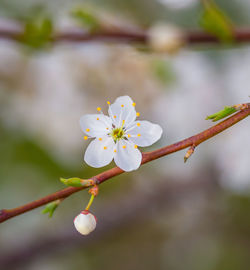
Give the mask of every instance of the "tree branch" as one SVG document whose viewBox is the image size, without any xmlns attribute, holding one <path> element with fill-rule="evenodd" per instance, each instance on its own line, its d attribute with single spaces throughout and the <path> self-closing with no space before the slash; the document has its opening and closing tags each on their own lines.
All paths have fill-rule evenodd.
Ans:
<svg viewBox="0 0 250 270">
<path fill-rule="evenodd" d="M 84 42 L 95 41 L 104 42 L 106 41 L 120 43 L 138 43 L 147 44 L 149 39 L 147 31 L 137 31 L 124 29 L 114 30 L 100 30 L 96 32 L 91 33 L 78 28 L 67 31 L 54 33 L 51 37 L 51 41 L 56 43 L 61 42 Z M 184 34 L 184 40 L 187 45 L 199 44 L 220 43 L 220 40 L 215 36 L 211 34 L 201 31 L 197 31 L 187 30 Z M 17 25 L 10 27 L 6 27 L 0 26 L 0 39 L 4 39 L 17 41 L 21 39 L 24 33 L 23 29 Z M 250 29 L 236 29 L 233 34 L 234 40 L 238 43 L 244 43 L 250 41 Z"/>
<path fill-rule="evenodd" d="M 183 140 L 165 147 L 149 152 L 143 153 L 142 164 L 144 164 L 159 158 L 170 154 L 184 149 L 191 146 L 197 146 L 203 142 L 220 133 L 226 129 L 237 123 L 245 118 L 250 115 L 250 103 L 246 103 L 244 109 L 235 114 L 221 122 L 202 132 Z M 4 209 L 0 211 L 0 223 L 5 221 L 15 216 L 20 215 L 26 212 L 39 207 L 48 203 L 49 202 L 62 198 L 65 198 L 77 192 L 86 188 L 87 187 L 69 187 L 64 189 L 63 189 L 42 198 L 29 203 L 28 204 L 11 209 Z M 94 184 L 100 184 L 111 178 L 120 174 L 124 173 L 124 171 L 117 167 L 115 167 L 92 177 Z"/>
</svg>

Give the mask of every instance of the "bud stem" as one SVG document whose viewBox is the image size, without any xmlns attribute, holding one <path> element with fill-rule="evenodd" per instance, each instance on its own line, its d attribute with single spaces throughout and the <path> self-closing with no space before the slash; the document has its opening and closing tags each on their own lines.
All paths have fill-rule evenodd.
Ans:
<svg viewBox="0 0 250 270">
<path fill-rule="evenodd" d="M 93 194 L 92 194 L 88 203 L 88 204 L 85 209 L 86 210 L 88 211 L 93 202 L 93 201 L 95 197 Z"/>
</svg>

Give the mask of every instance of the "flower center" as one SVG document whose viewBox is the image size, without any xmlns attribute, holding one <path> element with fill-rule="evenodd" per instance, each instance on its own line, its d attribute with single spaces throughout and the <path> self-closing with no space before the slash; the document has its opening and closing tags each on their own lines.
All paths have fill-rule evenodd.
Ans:
<svg viewBox="0 0 250 270">
<path fill-rule="evenodd" d="M 110 134 L 115 142 L 116 142 L 121 139 L 123 138 L 125 133 L 123 128 L 121 127 L 119 128 L 117 128 L 113 129 L 111 133 Z"/>
</svg>

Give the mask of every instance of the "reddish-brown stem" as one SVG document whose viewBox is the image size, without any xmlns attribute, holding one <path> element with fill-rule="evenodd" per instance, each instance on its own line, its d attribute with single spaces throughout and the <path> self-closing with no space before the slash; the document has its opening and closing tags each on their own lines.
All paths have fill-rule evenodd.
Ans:
<svg viewBox="0 0 250 270">
<path fill-rule="evenodd" d="M 235 114 L 221 122 L 204 131 L 200 133 L 178 142 L 150 152 L 143 153 L 142 165 L 143 164 L 167 155 L 184 149 L 191 146 L 197 146 L 203 142 L 220 133 L 226 129 L 237 123 L 245 118 L 250 115 L 250 103 L 246 104 L 246 109 L 244 109 Z M 49 202 L 62 198 L 66 198 L 72 194 L 86 188 L 86 187 L 68 187 L 58 191 L 42 198 L 19 207 L 11 209 L 4 209 L 0 211 L 0 222 L 4 222 L 6 220 L 46 204 Z M 94 181 L 93 185 L 102 183 L 107 180 L 124 172 L 124 171 L 117 167 L 115 167 L 92 177 Z"/>
<path fill-rule="evenodd" d="M 113 30 L 101 30 L 97 32 L 92 33 L 84 31 L 81 29 L 74 29 L 67 31 L 54 33 L 51 37 L 51 41 L 56 43 L 59 42 L 77 42 L 100 41 L 107 41 L 119 43 L 139 43 L 146 44 L 148 40 L 148 36 L 147 31 L 134 31 L 125 29 Z M 205 32 L 196 30 L 197 31 L 188 31 L 184 32 L 184 38 L 187 44 L 197 44 L 218 43 L 221 41 L 215 36 Z M 19 27 L 5 28 L 0 26 L 0 38 L 3 39 L 15 40 L 16 41 L 20 40 L 23 35 L 23 30 Z M 250 42 L 250 29 L 236 29 L 234 32 L 234 40 L 238 43 Z"/>
</svg>

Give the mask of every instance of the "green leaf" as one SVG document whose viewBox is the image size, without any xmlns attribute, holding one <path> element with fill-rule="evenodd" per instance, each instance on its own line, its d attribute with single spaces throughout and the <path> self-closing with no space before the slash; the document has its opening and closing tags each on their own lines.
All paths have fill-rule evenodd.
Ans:
<svg viewBox="0 0 250 270">
<path fill-rule="evenodd" d="M 60 181 L 64 184 L 68 186 L 78 187 L 82 187 L 84 185 L 82 184 L 83 180 L 82 179 L 74 177 L 75 178 L 67 178 L 69 179 L 60 178 Z"/>
<path fill-rule="evenodd" d="M 44 48 L 48 46 L 52 36 L 53 28 L 53 24 L 51 19 L 47 17 L 42 17 L 44 18 L 37 18 L 30 20 L 26 22 L 24 32 L 21 38 L 20 37 L 20 42 L 31 48 L 35 49 L 39 49 Z"/>
<path fill-rule="evenodd" d="M 233 107 L 225 107 L 224 109 L 216 113 L 206 117 L 206 120 L 213 120 L 211 121 L 215 122 L 224 118 L 236 112 L 237 110 Z"/>
<path fill-rule="evenodd" d="M 204 10 L 200 20 L 200 24 L 203 28 L 203 29 L 212 34 L 213 34 L 219 39 L 223 42 L 232 42 L 233 40 L 233 25 L 231 21 L 227 15 L 212 1 L 214 0 L 204 0 L 203 2 Z"/>
<path fill-rule="evenodd" d="M 60 203 L 62 201 L 59 199 L 57 200 L 47 204 L 43 210 L 40 212 L 43 214 L 47 214 L 47 212 L 50 218 L 53 216 L 54 212 Z"/>
<path fill-rule="evenodd" d="M 95 14 L 89 8 L 85 7 L 86 8 L 80 8 L 74 9 L 71 13 L 72 17 L 76 19 L 79 23 L 85 27 L 87 27 L 89 31 L 94 32 L 100 29 L 101 25 L 100 21 L 99 20 Z"/>
</svg>

